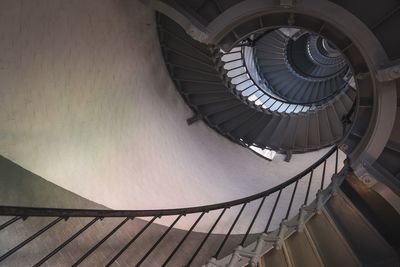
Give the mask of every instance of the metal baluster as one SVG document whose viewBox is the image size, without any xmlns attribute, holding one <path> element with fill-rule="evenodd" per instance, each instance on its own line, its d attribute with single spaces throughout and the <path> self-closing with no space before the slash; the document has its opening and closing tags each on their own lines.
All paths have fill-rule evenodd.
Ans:
<svg viewBox="0 0 400 267">
<path fill-rule="evenodd" d="M 325 159 L 323 167 L 323 171 L 322 176 L 320 189 L 322 190 L 324 185 L 325 176 L 326 168 L 326 161 Z"/>
<path fill-rule="evenodd" d="M 244 237 L 243 238 L 241 243 L 239 244 L 242 246 L 244 246 L 246 240 L 250 232 L 252 227 L 253 227 L 255 220 L 256 220 L 263 205 L 267 196 L 264 196 L 261 201 L 255 214 L 246 232 Z"/>
<path fill-rule="evenodd" d="M 176 253 L 180 247 L 184 242 L 196 226 L 202 218 L 204 216 L 205 212 L 202 212 L 200 216 L 199 216 L 195 222 L 191 227 L 186 233 L 182 240 L 179 243 L 172 252 L 163 264 L 162 267 L 165 267 L 167 263 L 171 260 Z"/>
<path fill-rule="evenodd" d="M 298 179 L 295 184 L 294 188 L 290 201 L 288 209 L 286 214 L 285 219 L 288 219 L 289 215 L 293 202 L 295 193 L 296 193 L 298 183 Z"/>
<path fill-rule="evenodd" d="M 68 244 L 81 234 L 97 221 L 101 218 L 97 217 L 96 217 L 88 223 L 82 228 L 72 236 L 64 242 L 51 252 L 34 265 L 34 267 L 37 267 L 41 265 L 53 256 L 62 249 Z"/>
<path fill-rule="evenodd" d="M 230 235 L 235 226 L 241 215 L 243 211 L 247 204 L 248 203 L 244 203 L 241 208 L 233 223 L 225 236 L 224 240 L 223 241 L 217 251 L 214 257 L 215 258 L 217 259 Z"/>
<path fill-rule="evenodd" d="M 224 214 L 227 208 L 224 208 L 211 228 L 204 239 L 203 240 L 195 252 L 192 256 L 187 265 L 186 266 L 188 267 L 194 260 L 200 251 L 203 246 L 214 229 Z"/>
<path fill-rule="evenodd" d="M 126 218 L 111 231 L 101 240 L 94 246 L 88 251 L 72 265 L 72 267 L 76 267 L 77 266 L 82 262 L 90 255 L 102 244 L 109 238 L 120 228 L 130 219 L 134 219 L 129 217 L 127 218 Z"/>
<path fill-rule="evenodd" d="M 136 241 L 139 237 L 154 221 L 157 217 L 158 216 L 154 216 L 137 234 L 116 254 L 106 265 L 106 267 L 112 266 L 110 265 L 115 262 L 124 251 L 129 248 L 130 245 Z"/>
<path fill-rule="evenodd" d="M 335 174 L 337 174 L 338 170 L 338 153 L 339 149 L 337 147 L 336 151 L 335 160 Z"/>
<path fill-rule="evenodd" d="M 0 226 L 0 231 L 5 228 L 17 221 L 21 219 L 23 217 L 21 216 L 17 216 L 9 220 L 1 225 Z"/>
<path fill-rule="evenodd" d="M 12 249 L 7 252 L 0 257 L 0 262 L 4 260 L 11 255 L 30 242 L 42 234 L 55 225 L 63 219 L 62 217 L 56 219 L 50 223 L 34 234 L 16 246 Z"/>
<path fill-rule="evenodd" d="M 305 199 L 304 204 L 305 205 L 307 205 L 309 194 L 312 181 L 314 169 L 312 170 L 311 171 L 308 185 Z"/>
<path fill-rule="evenodd" d="M 267 233 L 272 220 L 274 214 L 278 203 L 283 189 L 279 190 L 279 192 L 274 204 L 274 205 L 269 218 L 265 229 L 264 232 L 265 233 Z"/>
<path fill-rule="evenodd" d="M 157 241 L 148 251 L 135 266 L 140 266 L 152 252 L 165 237 L 170 231 L 174 226 L 180 219 L 183 215 L 179 215 L 169 227 Z"/>
</svg>

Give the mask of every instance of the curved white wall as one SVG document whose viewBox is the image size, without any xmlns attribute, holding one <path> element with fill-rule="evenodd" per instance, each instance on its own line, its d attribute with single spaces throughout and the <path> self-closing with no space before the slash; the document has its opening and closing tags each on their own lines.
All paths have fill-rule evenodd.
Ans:
<svg viewBox="0 0 400 267">
<path fill-rule="evenodd" d="M 283 181 L 304 169 L 322 155 L 326 150 L 304 155 L 295 155 L 290 163 L 282 162 L 282 155 L 272 162 L 268 162 L 217 134 L 202 122 L 187 127 L 186 120 L 192 113 L 178 94 L 166 71 L 159 47 L 153 10 L 137 1 L 57 0 L 40 0 L 34 1 L 10 0 L 0 2 L 0 143 L 1 154 L 33 172 L 56 184 L 91 200 L 115 209 L 135 209 L 168 208 L 208 204 L 230 200 L 264 190 Z"/>
</svg>

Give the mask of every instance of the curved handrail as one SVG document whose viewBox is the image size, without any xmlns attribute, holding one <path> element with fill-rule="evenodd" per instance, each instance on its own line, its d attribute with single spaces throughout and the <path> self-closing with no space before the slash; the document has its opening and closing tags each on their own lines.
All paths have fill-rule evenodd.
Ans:
<svg viewBox="0 0 400 267">
<path fill-rule="evenodd" d="M 285 182 L 259 193 L 246 197 L 226 202 L 202 206 L 185 208 L 150 210 L 115 210 L 93 209 L 68 209 L 0 206 L 0 216 L 15 216 L 0 225 L 0 231 L 19 221 L 24 221 L 31 217 L 53 217 L 49 223 L 26 239 L 16 245 L 0 256 L 0 262 L 5 260 L 23 247 L 37 238 L 63 220 L 67 221 L 69 217 L 92 218 L 89 222 L 69 238 L 55 248 L 37 262 L 34 266 L 40 266 L 60 251 L 87 229 L 101 219 L 119 217 L 124 219 L 93 246 L 76 260 L 72 266 L 77 266 L 84 261 L 93 253 L 122 226 L 130 220 L 143 217 L 150 218 L 140 230 L 109 260 L 106 266 L 111 266 L 147 229 L 158 218 L 166 216 L 177 216 L 174 220 L 153 245 L 144 255 L 135 266 L 140 266 L 156 248 L 180 219 L 189 214 L 197 214 L 195 221 L 186 232 L 178 244 L 174 244 L 175 247 L 171 253 L 167 246 L 169 255 L 161 266 L 166 266 L 175 256 L 184 243 L 188 245 L 185 241 L 198 225 L 208 212 L 219 210 L 218 218 L 212 224 L 202 241 L 190 258 L 184 266 L 190 266 L 194 261 L 210 236 L 228 209 L 242 205 L 229 229 L 222 237 L 222 241 L 214 254 L 207 257 L 219 258 L 235 227 L 245 208 L 258 201 L 256 211 L 251 210 L 252 215 L 247 217 L 251 220 L 249 224 L 245 224 L 247 229 L 240 239 L 240 244 L 236 241 L 230 241 L 243 247 L 256 223 L 263 228 L 267 220 L 264 233 L 268 233 L 273 218 L 276 219 L 275 212 L 283 190 L 294 184 L 293 189 L 290 193 L 290 203 L 284 206 L 278 219 L 284 221 L 288 219 L 293 206 L 294 198 L 297 191 L 299 180 L 310 174 L 304 200 L 300 201 L 304 208 L 308 203 L 314 170 L 323 164 L 322 175 L 318 184 L 319 190 L 323 190 L 325 186 L 326 167 L 328 159 L 336 152 L 334 173 L 338 174 L 338 147 L 334 146 L 331 150 L 309 167 Z M 268 218 L 261 221 L 256 221 L 267 197 L 277 192 L 272 209 Z M 228 215 L 224 217 L 225 223 L 232 218 Z M 207 225 L 211 222 L 207 220 Z"/>
<path fill-rule="evenodd" d="M 202 212 L 207 212 L 220 209 L 228 208 L 242 204 L 251 202 L 270 195 L 294 183 L 308 174 L 319 166 L 334 153 L 338 151 L 338 147 L 334 145 L 324 156 L 307 168 L 295 176 L 280 184 L 264 191 L 254 194 L 250 196 L 231 201 L 208 205 L 186 208 L 165 209 L 147 210 L 115 210 L 93 209 L 70 209 L 48 208 L 21 207 L 7 206 L 0 206 L 0 216 L 38 216 L 77 217 L 138 217 L 161 216 L 166 216 L 197 213 Z"/>
</svg>

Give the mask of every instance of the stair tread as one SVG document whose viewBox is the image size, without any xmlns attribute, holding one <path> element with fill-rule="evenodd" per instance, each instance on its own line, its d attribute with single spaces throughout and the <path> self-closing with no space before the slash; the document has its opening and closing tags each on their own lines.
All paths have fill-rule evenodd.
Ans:
<svg viewBox="0 0 400 267">
<path fill-rule="evenodd" d="M 335 229 L 328 219 L 324 213 L 318 214 L 315 216 L 307 223 L 306 227 L 313 241 L 316 245 L 318 252 L 326 267 L 334 267 L 341 266 L 352 267 L 361 266 L 355 256 L 351 250 L 348 246 L 346 242 Z"/>
<path fill-rule="evenodd" d="M 287 248 L 290 259 L 294 266 L 311 266 L 315 267 L 319 266 L 323 266 L 321 262 L 319 261 L 318 256 L 315 252 L 310 243 L 305 233 L 303 232 L 297 232 L 290 237 L 284 242 Z"/>
<path fill-rule="evenodd" d="M 284 253 L 282 249 L 278 250 L 277 249 L 273 249 L 262 258 L 260 267 L 266 267 L 270 266 L 277 267 L 289 267 L 289 266 L 285 257 Z"/>
<path fill-rule="evenodd" d="M 363 265 L 380 266 L 397 266 L 394 264 L 399 264 L 397 256 L 395 252 L 370 224 L 365 221 L 357 210 L 341 195 L 336 195 L 327 202 L 326 209 L 331 218 Z"/>
</svg>

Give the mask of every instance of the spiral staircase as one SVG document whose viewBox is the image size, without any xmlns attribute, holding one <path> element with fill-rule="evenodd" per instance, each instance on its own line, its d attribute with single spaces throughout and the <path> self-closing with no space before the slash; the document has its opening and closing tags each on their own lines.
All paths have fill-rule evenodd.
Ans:
<svg viewBox="0 0 400 267">
<path fill-rule="evenodd" d="M 60 223 L 68 227 L 69 219 L 84 218 L 91 220 L 53 247 L 46 246 L 33 266 L 45 265 L 87 231 L 99 237 L 93 245 L 85 251 L 74 251 L 72 266 L 84 265 L 95 252 L 132 220 L 136 223 L 130 239 L 104 259 L 90 262 L 95 265 L 174 266 L 389 266 L 399 266 L 400 240 L 399 222 L 400 188 L 400 116 L 398 95 L 400 91 L 400 41 L 396 34 L 400 21 L 400 2 L 388 0 L 378 4 L 373 1 L 345 1 L 283 0 L 277 1 L 205 0 L 201 1 L 161 0 L 145 2 L 155 8 L 159 41 L 166 67 L 179 93 L 194 113 L 187 121 L 189 126 L 201 120 L 218 133 L 239 145 L 250 148 L 268 149 L 287 154 L 304 153 L 332 146 L 328 153 L 304 171 L 274 187 L 244 198 L 222 203 L 190 208 L 155 210 L 56 209 L 0 206 L 0 238 L 3 247 L 0 262 L 6 264 L 20 249 L 35 242 Z M 33 219 L 46 218 L 51 220 L 29 232 L 18 244 L 1 237 L 2 231 L 11 237 Z M 120 219 L 120 223 L 105 230 L 95 226 L 100 220 Z M 184 217 L 193 219 L 193 223 L 185 230 L 173 228 Z M 206 233 L 195 231 L 207 216 L 211 216 Z M 160 226 L 155 221 L 166 217 L 172 221 L 168 226 Z M 222 224 L 225 228 L 219 233 L 214 232 Z M 129 257 L 124 261 L 118 261 L 126 253 Z M 343 162 L 339 161 L 343 154 L 347 159 Z"/>
</svg>

